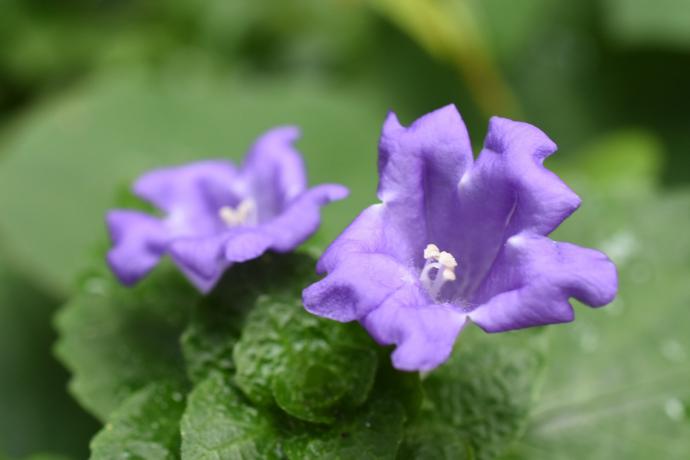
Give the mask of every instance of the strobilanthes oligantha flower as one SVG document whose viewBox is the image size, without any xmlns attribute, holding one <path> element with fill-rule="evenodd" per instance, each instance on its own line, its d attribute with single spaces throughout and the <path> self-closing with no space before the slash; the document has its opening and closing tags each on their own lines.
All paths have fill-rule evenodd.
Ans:
<svg viewBox="0 0 690 460">
<path fill-rule="evenodd" d="M 612 301 L 618 288 L 615 265 L 601 252 L 551 240 L 547 236 L 581 204 L 579 198 L 554 174 L 543 167 L 543 160 L 556 150 L 556 145 L 535 126 L 496 117 L 492 118 L 482 152 L 475 162 L 467 132 L 457 109 L 451 105 L 426 115 L 407 127 L 403 127 L 392 112 L 385 121 L 379 145 L 379 203 L 366 208 L 326 251 L 318 262 L 317 271 L 328 276 L 304 290 L 304 304 L 311 313 L 343 322 L 358 320 L 379 344 L 396 344 L 392 362 L 400 370 L 430 370 L 447 360 L 458 334 L 470 320 L 489 333 L 569 321 L 575 317 L 568 298 L 575 298 L 596 308 Z"/>
<path fill-rule="evenodd" d="M 106 217 L 113 245 L 108 254 L 109 265 L 121 282 L 127 285 L 134 284 L 147 274 L 165 254 L 169 254 L 192 283 L 203 292 L 209 291 L 230 265 L 258 257 L 268 250 L 287 253 L 309 237 L 320 224 L 320 207 L 332 201 L 344 198 L 348 191 L 341 185 L 326 184 L 307 189 L 306 176 L 302 158 L 292 145 L 299 136 L 297 128 L 283 127 L 268 132 L 257 140 L 239 169 L 228 161 L 218 160 L 197 162 L 192 164 L 155 170 L 145 174 L 135 182 L 133 190 L 136 195 L 157 207 L 163 214 L 161 218 L 133 210 L 111 210 Z"/>
</svg>

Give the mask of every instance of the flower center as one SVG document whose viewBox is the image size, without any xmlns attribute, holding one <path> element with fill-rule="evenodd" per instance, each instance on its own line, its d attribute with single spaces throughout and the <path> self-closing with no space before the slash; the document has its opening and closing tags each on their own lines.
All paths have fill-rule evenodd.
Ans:
<svg viewBox="0 0 690 460">
<path fill-rule="evenodd" d="M 443 286 L 447 282 L 456 280 L 455 269 L 458 265 L 456 260 L 452 254 L 441 250 L 434 244 L 428 244 L 424 251 L 424 258 L 426 261 L 425 265 L 420 275 L 420 280 L 422 284 L 428 291 L 432 298 L 437 299 Z"/>
<path fill-rule="evenodd" d="M 254 200 L 248 198 L 241 201 L 236 207 L 224 206 L 219 209 L 218 214 L 221 220 L 229 227 L 234 227 L 249 224 L 256 224 L 256 205 Z"/>
</svg>

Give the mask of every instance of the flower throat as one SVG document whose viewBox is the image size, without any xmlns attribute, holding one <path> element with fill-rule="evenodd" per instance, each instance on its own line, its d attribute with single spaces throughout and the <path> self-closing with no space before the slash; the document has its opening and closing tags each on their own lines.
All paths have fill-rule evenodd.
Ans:
<svg viewBox="0 0 690 460">
<path fill-rule="evenodd" d="M 445 251 L 440 251 L 438 247 L 434 244 L 428 244 L 424 251 L 424 258 L 426 262 L 420 274 L 420 280 L 422 284 L 427 290 L 433 299 L 437 299 L 443 286 L 448 282 L 456 281 L 455 270 L 458 264 L 453 255 Z"/>
</svg>

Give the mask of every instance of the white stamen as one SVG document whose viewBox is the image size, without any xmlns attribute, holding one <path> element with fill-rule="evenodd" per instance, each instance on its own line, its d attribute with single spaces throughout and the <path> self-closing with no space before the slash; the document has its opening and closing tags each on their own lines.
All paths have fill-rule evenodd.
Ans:
<svg viewBox="0 0 690 460">
<path fill-rule="evenodd" d="M 255 202 L 251 199 L 245 199 L 238 204 L 236 208 L 229 206 L 224 206 L 219 209 L 218 214 L 222 221 L 229 227 L 233 227 L 251 223 L 256 219 L 256 207 Z"/>
<path fill-rule="evenodd" d="M 442 273 L 442 276 L 444 280 L 449 281 L 455 281 L 456 279 L 456 277 L 455 272 L 449 269 L 444 269 Z"/>
<path fill-rule="evenodd" d="M 425 260 L 427 260 L 433 258 L 437 258 L 440 254 L 439 248 L 436 245 L 432 244 L 428 244 L 425 249 L 424 252 L 424 256 Z"/>
<path fill-rule="evenodd" d="M 437 298 L 444 284 L 447 282 L 456 280 L 455 268 L 459 265 L 453 255 L 444 251 L 440 251 L 436 245 L 432 244 L 428 244 L 424 251 L 424 256 L 426 263 L 420 275 L 420 280 L 433 298 Z M 432 269 L 435 273 L 433 280 L 431 276 Z"/>
<path fill-rule="evenodd" d="M 438 257 L 438 261 L 445 267 L 447 267 L 453 269 L 457 267 L 457 263 L 454 257 L 449 253 L 444 251 L 440 253 Z"/>
</svg>

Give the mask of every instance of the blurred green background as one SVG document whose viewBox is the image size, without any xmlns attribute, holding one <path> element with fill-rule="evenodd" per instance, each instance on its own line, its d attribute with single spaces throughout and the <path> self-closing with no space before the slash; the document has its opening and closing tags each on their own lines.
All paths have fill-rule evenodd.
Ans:
<svg viewBox="0 0 690 460">
<path fill-rule="evenodd" d="M 602 312 L 578 308 L 578 322 L 552 328 L 551 363 L 527 430 L 509 458 L 533 459 L 690 458 L 690 194 L 690 1 L 684 0 L 161 0 L 0 0 L 0 458 L 86 458 L 89 439 L 99 426 L 73 402 L 66 389 L 68 375 L 52 355 L 52 313 L 68 294 L 87 250 L 105 239 L 103 213 L 138 174 L 153 167 L 220 155 L 239 160 L 258 133 L 278 124 L 298 124 L 304 133 L 300 144 L 313 182 L 339 182 L 351 187 L 351 198 L 325 209 L 322 229 L 311 243 L 323 247 L 365 206 L 375 201 L 377 139 L 386 110 L 395 110 L 404 123 L 452 101 L 460 108 L 476 148 L 480 148 L 489 116 L 499 115 L 527 121 L 543 129 L 559 146 L 559 153 L 547 163 L 583 197 L 584 205 L 556 236 L 609 251 L 621 270 L 620 299 Z"/>
</svg>

